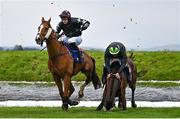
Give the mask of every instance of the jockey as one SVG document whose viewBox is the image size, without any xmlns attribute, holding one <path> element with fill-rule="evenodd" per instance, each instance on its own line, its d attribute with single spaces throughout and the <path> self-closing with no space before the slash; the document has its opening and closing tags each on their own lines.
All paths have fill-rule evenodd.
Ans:
<svg viewBox="0 0 180 119">
<path fill-rule="evenodd" d="M 105 58 L 105 64 L 103 69 L 102 82 L 104 84 L 106 83 L 106 79 L 108 74 L 111 73 L 111 64 L 114 59 L 117 59 L 119 61 L 120 65 L 120 67 L 118 69 L 118 73 L 119 73 L 123 70 L 125 70 L 126 74 L 128 78 L 128 81 L 132 80 L 130 78 L 129 68 L 127 66 L 127 58 L 125 46 L 122 43 L 118 42 L 113 42 L 106 48 L 105 53 L 104 60 Z"/>
<path fill-rule="evenodd" d="M 78 52 L 79 61 L 81 62 L 82 58 L 81 60 L 81 55 L 77 46 L 81 44 L 82 40 L 81 38 L 82 32 L 82 31 L 87 29 L 89 27 L 90 23 L 89 21 L 83 19 L 77 18 L 75 18 L 71 17 L 71 13 L 69 11 L 65 10 L 59 15 L 61 19 L 61 20 L 58 24 L 56 30 L 56 32 L 59 39 L 61 36 L 61 41 L 63 41 L 69 44 L 70 44 L 71 48 L 71 49 L 79 51 Z M 62 38 L 61 35 L 58 33 L 60 33 L 62 29 L 63 33 Z"/>
</svg>

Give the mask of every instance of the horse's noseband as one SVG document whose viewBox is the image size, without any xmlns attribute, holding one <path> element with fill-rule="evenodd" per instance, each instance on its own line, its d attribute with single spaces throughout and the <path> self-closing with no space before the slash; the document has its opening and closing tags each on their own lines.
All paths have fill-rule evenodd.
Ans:
<svg viewBox="0 0 180 119">
<path fill-rule="evenodd" d="M 45 38 L 42 38 L 38 37 L 38 39 L 36 38 L 37 40 L 36 41 L 37 43 L 41 45 L 42 47 L 43 43 L 43 42 L 47 41 L 49 38 L 53 30 L 52 28 L 49 28 L 45 36 L 43 37 Z M 40 35 L 40 33 L 38 33 L 37 36 L 41 36 Z M 37 39 L 38 41 L 39 39 L 40 41 L 40 43 L 38 43 Z"/>
<path fill-rule="evenodd" d="M 48 40 L 53 30 L 52 28 L 49 28 L 46 34 L 42 40 L 42 42 L 44 42 Z"/>
</svg>

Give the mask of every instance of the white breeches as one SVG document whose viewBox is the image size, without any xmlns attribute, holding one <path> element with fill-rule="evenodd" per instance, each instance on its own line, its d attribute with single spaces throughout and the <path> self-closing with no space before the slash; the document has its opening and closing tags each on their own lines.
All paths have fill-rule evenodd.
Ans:
<svg viewBox="0 0 180 119">
<path fill-rule="evenodd" d="M 75 37 L 70 38 L 64 35 L 60 38 L 60 40 L 65 42 L 69 44 L 70 43 L 74 43 L 75 42 L 77 46 L 81 44 L 82 41 L 81 36 Z"/>
</svg>

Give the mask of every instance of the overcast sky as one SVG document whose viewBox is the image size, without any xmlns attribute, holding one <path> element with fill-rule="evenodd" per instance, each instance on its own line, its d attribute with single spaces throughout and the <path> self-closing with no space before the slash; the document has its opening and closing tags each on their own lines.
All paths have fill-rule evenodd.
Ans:
<svg viewBox="0 0 180 119">
<path fill-rule="evenodd" d="M 118 41 L 124 43 L 126 47 L 131 48 L 135 48 L 142 49 L 165 45 L 176 44 L 180 44 L 180 29 L 180 1 L 176 0 L 110 0 L 105 1 L 101 0 L 94 1 L 96 0 L 45 0 L 0 0 L 0 46 L 13 46 L 16 44 L 20 44 L 24 46 L 37 46 L 34 39 L 37 33 L 37 29 L 41 22 L 41 17 L 43 16 L 47 19 L 52 18 L 52 25 L 54 29 L 60 20 L 58 16 L 62 11 L 66 9 L 71 12 L 72 16 L 77 17 L 83 18 L 89 20 L 91 24 L 87 30 L 83 32 L 82 36 L 83 40 L 81 46 L 85 47 L 104 48 L 112 41 Z"/>
</svg>

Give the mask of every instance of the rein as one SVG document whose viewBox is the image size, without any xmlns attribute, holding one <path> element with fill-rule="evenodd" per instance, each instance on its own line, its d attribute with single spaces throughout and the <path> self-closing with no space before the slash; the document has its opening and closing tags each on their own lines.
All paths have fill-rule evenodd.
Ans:
<svg viewBox="0 0 180 119">
<path fill-rule="evenodd" d="M 44 48 L 39 51 L 42 51 L 48 47 L 46 45 Z M 58 36 L 61 37 L 64 33 L 63 32 Z M 46 33 L 46 35 L 47 35 L 47 34 Z"/>
<path fill-rule="evenodd" d="M 44 48 L 40 50 L 41 52 L 48 47 L 46 45 Z"/>
<path fill-rule="evenodd" d="M 53 30 L 52 28 L 49 28 L 43 40 L 44 42 L 46 38 L 47 41 L 47 38 L 48 40 Z M 39 51 L 42 51 L 46 48 L 48 47 L 46 45 L 44 48 Z M 43 44 L 43 43 L 42 42 L 42 44 Z"/>
<path fill-rule="evenodd" d="M 69 52 L 64 52 L 66 53 L 58 53 L 58 54 L 51 57 L 49 57 L 49 59 L 54 60 L 58 57 L 69 54 Z M 48 40 L 49 38 L 52 33 L 53 29 L 51 28 L 49 28 L 47 32 L 47 34 L 46 34 L 44 39 Z M 42 51 L 46 48 L 48 47 L 46 46 L 42 49 L 40 50 Z"/>
</svg>

